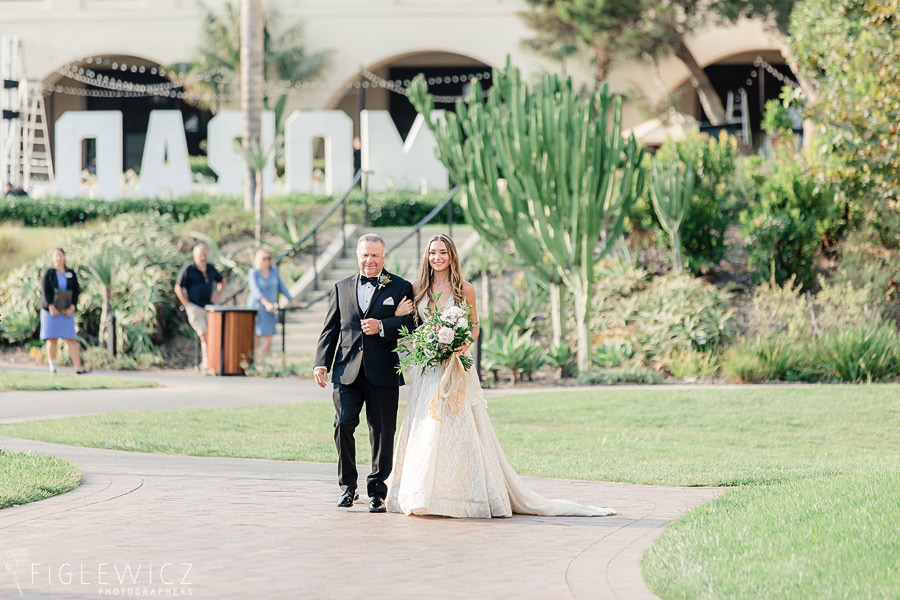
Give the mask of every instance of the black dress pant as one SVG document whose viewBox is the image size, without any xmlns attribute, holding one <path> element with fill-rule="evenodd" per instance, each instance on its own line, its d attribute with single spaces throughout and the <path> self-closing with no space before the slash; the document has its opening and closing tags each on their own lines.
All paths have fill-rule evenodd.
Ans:
<svg viewBox="0 0 900 600">
<path fill-rule="evenodd" d="M 393 458 L 393 450 L 398 408 L 399 386 L 376 386 L 370 383 L 361 368 L 360 374 L 352 384 L 336 384 L 333 393 L 333 400 L 336 412 L 334 438 L 338 454 L 338 482 L 342 489 L 357 488 L 356 446 L 354 433 L 360 421 L 360 414 L 365 404 L 372 454 L 372 471 L 367 480 L 367 490 L 369 497 L 377 496 L 383 499 L 388 495 L 386 481 L 391 473 Z"/>
</svg>

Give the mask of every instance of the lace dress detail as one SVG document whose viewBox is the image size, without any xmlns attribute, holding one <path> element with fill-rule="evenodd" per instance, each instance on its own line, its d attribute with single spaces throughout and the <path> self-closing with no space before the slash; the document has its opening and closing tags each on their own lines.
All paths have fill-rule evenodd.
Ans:
<svg viewBox="0 0 900 600">
<path fill-rule="evenodd" d="M 569 501 L 546 499 L 530 490 L 509 464 L 500 445 L 486 410 L 486 402 L 474 368 L 466 372 L 468 390 L 462 410 L 455 415 L 444 402 L 440 407 L 440 420 L 429 415 L 429 404 L 434 395 L 444 370 L 444 366 L 426 369 L 424 374 L 417 368 L 411 372 L 410 389 L 405 416 L 399 432 L 387 502 L 389 511 L 420 515 L 439 515 L 463 518 L 510 517 L 513 513 L 549 516 L 605 516 L 615 514 L 611 509 L 580 505 Z M 423 299 L 417 308 L 421 319 L 425 317 L 427 300 Z"/>
</svg>

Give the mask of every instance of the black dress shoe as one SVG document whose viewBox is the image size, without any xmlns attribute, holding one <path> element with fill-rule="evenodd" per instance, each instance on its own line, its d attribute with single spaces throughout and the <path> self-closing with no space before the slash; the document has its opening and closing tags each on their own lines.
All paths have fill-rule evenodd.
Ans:
<svg viewBox="0 0 900 600">
<path fill-rule="evenodd" d="M 343 492 L 337 504 L 338 507 L 347 508 L 352 507 L 355 501 L 359 499 L 359 495 L 355 489 L 348 489 Z"/>
<path fill-rule="evenodd" d="M 369 508 L 369 512 L 374 513 L 382 513 L 386 512 L 386 507 L 384 499 L 376 496 L 372 496 L 370 500 Z"/>
</svg>

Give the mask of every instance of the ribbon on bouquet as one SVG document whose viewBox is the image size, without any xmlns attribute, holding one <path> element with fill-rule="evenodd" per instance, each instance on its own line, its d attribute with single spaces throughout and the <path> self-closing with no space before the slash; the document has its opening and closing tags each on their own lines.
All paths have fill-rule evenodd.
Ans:
<svg viewBox="0 0 900 600">
<path fill-rule="evenodd" d="M 458 354 L 454 354 L 449 360 L 437 387 L 436 393 L 429 405 L 429 413 L 432 418 L 439 421 L 441 412 L 440 408 L 442 403 L 446 403 L 450 409 L 452 414 L 457 414 L 462 410 L 467 393 L 466 371 Z"/>
</svg>

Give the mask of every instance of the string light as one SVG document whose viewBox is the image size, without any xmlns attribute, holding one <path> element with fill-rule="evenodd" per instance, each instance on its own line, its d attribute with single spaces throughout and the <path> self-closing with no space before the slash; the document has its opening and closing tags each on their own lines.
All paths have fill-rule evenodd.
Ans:
<svg viewBox="0 0 900 600">
<path fill-rule="evenodd" d="M 795 81 L 787 77 L 760 56 L 757 56 L 753 64 L 756 68 L 762 66 L 765 70 L 783 84 L 795 88 L 800 88 L 799 84 Z M 755 71 L 751 73 L 752 78 L 757 76 Z M 752 85 L 752 80 L 748 80 L 747 85 Z"/>
</svg>

